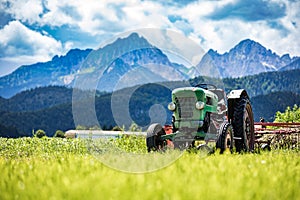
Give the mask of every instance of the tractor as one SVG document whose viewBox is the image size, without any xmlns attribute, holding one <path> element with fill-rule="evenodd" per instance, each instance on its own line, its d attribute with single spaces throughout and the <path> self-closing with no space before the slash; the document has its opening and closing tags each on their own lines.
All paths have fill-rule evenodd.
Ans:
<svg viewBox="0 0 300 200">
<path fill-rule="evenodd" d="M 212 150 L 216 149 L 220 149 L 220 154 L 226 151 L 235 152 L 250 152 L 254 150 L 254 125 L 252 108 L 248 94 L 245 89 L 233 90 L 226 96 L 225 91 L 211 84 L 200 84 L 193 87 L 183 87 L 172 90 L 172 101 L 168 104 L 168 108 L 172 113 L 172 125 L 162 125 L 158 123 L 152 124 L 148 127 L 146 141 L 148 152 L 153 151 L 159 151 L 169 147 L 183 150 L 184 149 L 193 147 L 199 149 L 204 147 Z M 213 143 L 213 147 L 208 146 Z"/>
</svg>

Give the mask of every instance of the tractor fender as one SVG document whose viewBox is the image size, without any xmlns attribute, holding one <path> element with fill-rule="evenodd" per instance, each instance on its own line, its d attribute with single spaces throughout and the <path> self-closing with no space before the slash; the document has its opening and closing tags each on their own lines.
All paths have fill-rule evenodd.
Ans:
<svg viewBox="0 0 300 200">
<path fill-rule="evenodd" d="M 228 100 L 231 99 L 238 99 L 242 97 L 246 97 L 249 98 L 249 97 L 245 89 L 240 89 L 238 90 L 232 90 L 227 96 Z"/>
<path fill-rule="evenodd" d="M 233 115 L 235 104 L 237 100 L 243 97 L 249 99 L 249 97 L 245 89 L 240 89 L 236 90 L 232 90 L 227 96 L 228 108 L 228 119 L 229 123 L 233 118 Z"/>
</svg>

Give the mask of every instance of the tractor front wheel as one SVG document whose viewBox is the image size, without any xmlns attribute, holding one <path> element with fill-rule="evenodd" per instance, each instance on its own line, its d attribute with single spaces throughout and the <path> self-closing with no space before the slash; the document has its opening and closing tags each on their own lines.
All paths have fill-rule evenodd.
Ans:
<svg viewBox="0 0 300 200">
<path fill-rule="evenodd" d="M 148 152 L 155 151 L 159 150 L 160 148 L 161 150 L 164 145 L 164 141 L 162 141 L 160 136 L 166 134 L 163 128 L 160 124 L 156 123 L 154 124 L 152 124 L 148 127 L 147 132 L 146 143 Z"/>
<path fill-rule="evenodd" d="M 222 154 L 226 151 L 229 150 L 232 154 L 233 150 L 233 132 L 233 128 L 231 124 L 227 122 L 225 122 L 221 124 L 219 131 L 219 137 L 216 144 L 216 148 L 219 149 L 220 149 L 220 154 Z"/>
</svg>

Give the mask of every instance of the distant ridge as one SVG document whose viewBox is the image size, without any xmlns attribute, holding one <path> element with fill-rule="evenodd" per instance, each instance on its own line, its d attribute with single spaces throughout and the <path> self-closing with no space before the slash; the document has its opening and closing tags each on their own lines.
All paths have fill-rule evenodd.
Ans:
<svg viewBox="0 0 300 200">
<path fill-rule="evenodd" d="M 76 49 L 72 49 L 64 56 L 54 56 L 51 61 L 29 65 L 22 66 L 10 74 L 0 78 L 0 96 L 7 98 L 12 96 L 20 92 L 25 90 L 43 86 L 56 85 L 67 85 L 70 83 L 77 72 L 80 66 L 87 56 L 92 50 L 90 49 L 82 50 Z"/>
</svg>

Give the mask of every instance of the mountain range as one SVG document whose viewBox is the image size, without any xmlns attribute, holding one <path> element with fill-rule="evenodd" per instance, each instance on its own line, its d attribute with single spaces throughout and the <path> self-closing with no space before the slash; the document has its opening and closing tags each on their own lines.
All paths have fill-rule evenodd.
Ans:
<svg viewBox="0 0 300 200">
<path fill-rule="evenodd" d="M 96 50 L 89 49 L 83 50 L 77 49 L 73 49 L 63 56 L 54 56 L 51 61 L 43 63 L 37 63 L 32 65 L 22 66 L 10 74 L 0 77 L 0 97 L 9 98 L 22 91 L 38 87 L 54 85 L 72 87 L 78 87 L 84 89 L 95 89 L 109 92 L 124 88 L 147 83 L 186 80 L 202 75 L 219 78 L 236 77 L 240 77 L 257 74 L 262 72 L 291 70 L 300 68 L 300 57 L 291 57 L 287 54 L 280 56 L 258 43 L 249 39 L 243 40 L 234 47 L 224 54 L 220 54 L 216 51 L 211 49 L 204 55 L 199 63 L 195 66 L 187 67 L 182 64 L 172 62 L 163 51 L 149 43 L 146 38 L 141 36 L 136 33 L 133 33 L 125 38 L 119 38 L 113 42 L 103 47 Z"/>
<path fill-rule="evenodd" d="M 211 49 L 204 56 L 200 62 L 196 67 L 200 69 L 203 68 L 213 68 L 218 69 L 219 77 L 223 78 L 232 77 L 240 77 L 257 74 L 264 72 L 267 72 L 281 70 L 286 70 L 299 68 L 299 64 L 300 62 L 299 57 L 295 57 L 291 58 L 289 54 L 287 54 L 280 56 L 273 52 L 269 49 L 267 49 L 257 42 L 247 39 L 242 41 L 229 51 L 223 54 L 220 54 L 215 51 Z M 212 75 L 208 73 L 207 76 Z M 197 75 L 203 75 L 202 73 Z"/>
</svg>

